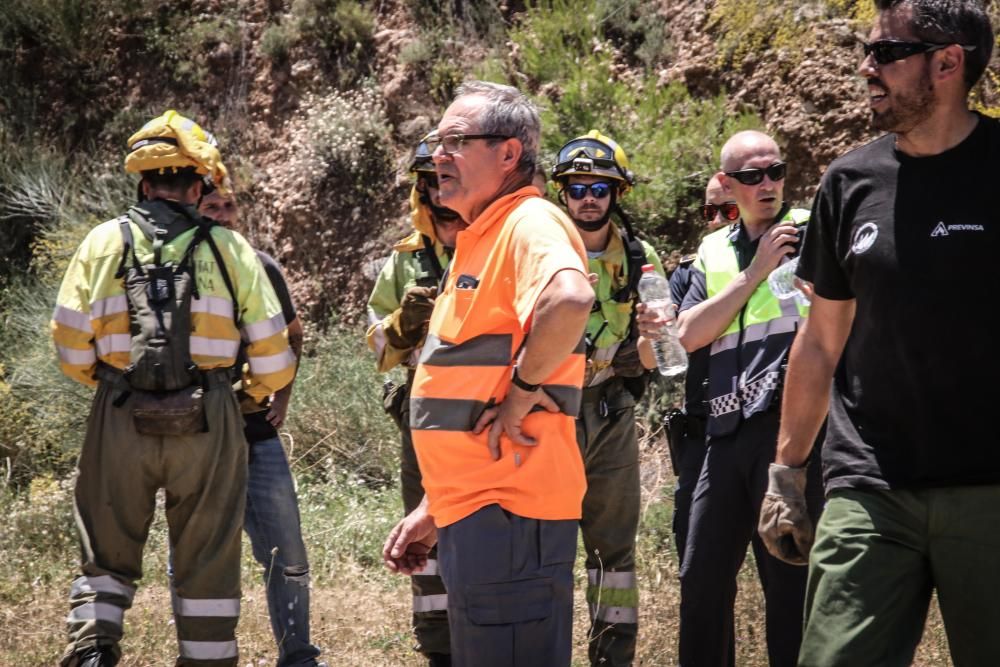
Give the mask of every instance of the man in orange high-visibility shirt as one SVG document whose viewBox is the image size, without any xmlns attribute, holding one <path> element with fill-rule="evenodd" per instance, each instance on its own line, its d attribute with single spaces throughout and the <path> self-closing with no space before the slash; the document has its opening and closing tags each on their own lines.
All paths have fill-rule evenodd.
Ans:
<svg viewBox="0 0 1000 667">
<path fill-rule="evenodd" d="M 382 553 L 388 568 L 408 574 L 421 569 L 429 547 L 438 541 L 438 564 L 448 592 L 453 666 L 552 667 L 570 664 L 572 620 L 572 571 L 585 479 L 573 422 L 579 410 L 585 361 L 582 336 L 594 294 L 586 276 L 586 251 L 571 221 L 532 185 L 540 127 L 537 110 L 519 91 L 506 85 L 475 82 L 463 85 L 431 138 L 442 203 L 471 223 L 458 237 L 455 253 L 434 310 L 412 389 L 410 425 L 427 496 L 419 507 L 394 528 Z"/>
</svg>

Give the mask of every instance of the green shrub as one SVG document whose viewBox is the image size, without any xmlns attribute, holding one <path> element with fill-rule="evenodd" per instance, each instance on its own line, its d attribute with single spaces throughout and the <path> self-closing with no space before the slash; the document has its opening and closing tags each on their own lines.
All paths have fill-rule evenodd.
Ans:
<svg viewBox="0 0 1000 667">
<path fill-rule="evenodd" d="M 382 376 L 376 373 L 374 357 L 364 342 L 364 330 L 335 325 L 317 334 L 299 370 L 289 414 L 288 435 L 292 442 L 291 459 L 301 473 L 326 478 L 345 474 L 371 485 L 385 486 L 398 476 L 399 433 L 382 406 Z"/>
<path fill-rule="evenodd" d="M 681 84 L 659 85 L 653 72 L 622 77 L 614 46 L 605 35 L 600 3 L 595 0 L 553 0 L 528 11 L 510 34 L 517 55 L 511 80 L 527 79 L 529 88 L 538 91 L 543 113 L 543 160 L 551 165 L 560 146 L 571 138 L 597 128 L 623 146 L 640 183 L 622 202 L 640 230 L 662 251 L 693 247 L 701 230 L 700 222 L 692 224 L 708 178 L 717 169 L 720 146 L 732 132 L 762 125 L 757 118 L 749 114 L 732 114 L 727 110 L 725 95 L 704 99 L 693 98 Z"/>
<path fill-rule="evenodd" d="M 290 51 L 299 38 L 298 30 L 294 22 L 283 22 L 276 24 L 269 25 L 262 34 L 260 42 L 260 49 L 269 59 L 276 63 L 282 63 L 287 60 Z"/>
<path fill-rule="evenodd" d="M 270 39 L 269 48 L 277 54 L 285 53 L 296 44 L 314 44 L 320 46 L 322 59 L 334 76 L 339 87 L 347 88 L 359 82 L 371 72 L 375 26 L 375 13 L 359 0 L 294 0 L 289 14 L 283 20 L 284 32 L 275 32 Z"/>
</svg>

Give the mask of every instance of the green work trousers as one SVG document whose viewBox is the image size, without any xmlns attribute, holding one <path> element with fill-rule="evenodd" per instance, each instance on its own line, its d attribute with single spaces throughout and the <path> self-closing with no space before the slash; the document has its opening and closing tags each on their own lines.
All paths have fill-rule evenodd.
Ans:
<svg viewBox="0 0 1000 667">
<path fill-rule="evenodd" d="M 417 650 L 426 655 L 437 654 L 450 655 L 450 637 L 447 612 L 447 593 L 439 572 L 436 547 L 430 551 L 426 568 L 421 573 L 411 576 L 412 604 L 412 622 L 416 639 L 418 643 Z M 424 495 L 421 474 L 413 445 L 409 423 L 409 397 L 413 376 L 412 370 L 405 385 L 394 386 L 385 396 L 385 408 L 399 426 L 401 435 L 401 487 L 405 513 L 408 514 L 418 506 Z"/>
<path fill-rule="evenodd" d="M 125 609 L 130 608 L 138 579 L 142 578 L 142 552 L 154 514 L 157 489 L 164 488 L 173 569 L 172 603 L 179 645 L 176 665 L 214 667 L 237 666 L 237 645 L 235 636 L 240 604 L 240 547 L 246 493 L 247 449 L 239 407 L 225 373 L 213 373 L 203 399 L 208 431 L 188 436 L 163 437 L 138 434 L 129 411 L 135 397 L 131 394 L 118 408 L 113 402 L 124 397 L 122 380 L 102 379 L 96 392 L 79 461 L 75 493 L 75 516 L 81 543 L 81 574 L 72 584 L 68 625 L 70 641 L 62 664 L 73 664 L 73 654 L 96 645 L 118 653 Z"/>
<path fill-rule="evenodd" d="M 997 561 L 1000 550 L 1000 486 L 969 486 L 913 490 L 838 490 L 831 493 L 817 528 L 816 542 L 810 554 L 805 629 L 799 657 L 800 667 L 887 667 L 911 665 L 923 631 L 932 590 L 936 591 L 955 667 L 994 665 L 1000 660 L 1000 571 Z"/>
<path fill-rule="evenodd" d="M 588 653 L 592 665 L 615 667 L 631 665 L 634 658 L 638 624 L 638 593 L 634 555 L 640 508 L 640 484 L 637 437 L 633 397 L 625 388 L 620 378 L 612 378 L 599 385 L 584 389 L 580 414 L 576 422 L 577 439 L 584 462 L 587 484 L 580 527 L 585 548 L 588 574 L 587 598 L 591 619 Z"/>
</svg>

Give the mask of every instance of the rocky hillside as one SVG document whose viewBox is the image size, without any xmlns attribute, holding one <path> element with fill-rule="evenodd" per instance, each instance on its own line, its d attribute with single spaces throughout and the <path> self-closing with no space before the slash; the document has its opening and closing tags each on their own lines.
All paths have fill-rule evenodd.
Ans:
<svg viewBox="0 0 1000 667">
<path fill-rule="evenodd" d="M 786 193 L 793 200 L 807 202 L 825 166 L 840 153 L 870 138 L 861 87 L 854 73 L 859 57 L 857 42 L 873 12 L 867 0 L 562 0 L 494 3 L 483 0 L 145 0 L 7 0 L 0 15 L 0 137 L 6 149 L 24 151 L 43 146 L 65 156 L 64 168 L 115 179 L 125 138 L 147 118 L 171 107 L 194 117 L 222 137 L 224 153 L 239 181 L 247 234 L 287 265 L 298 296 L 316 322 L 336 311 L 341 319 L 358 318 L 374 264 L 406 226 L 406 153 L 434 123 L 458 83 L 471 76 L 506 81 L 529 91 L 544 106 L 545 148 L 551 152 L 568 137 L 599 126 L 625 146 L 643 183 L 625 203 L 643 232 L 667 256 L 692 247 L 700 231 L 693 212 L 727 133 L 743 127 L 762 127 L 778 136 L 792 165 Z M 10 266 L 28 267 L 38 236 L 52 225 L 22 214 L 22 234 L 8 234 Z M 994 72 L 976 98 L 987 108 L 995 102 Z"/>
</svg>

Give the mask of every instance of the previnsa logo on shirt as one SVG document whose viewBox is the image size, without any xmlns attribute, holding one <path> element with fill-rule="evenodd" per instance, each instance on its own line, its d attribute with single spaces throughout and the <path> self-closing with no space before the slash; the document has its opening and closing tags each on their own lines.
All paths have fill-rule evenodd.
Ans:
<svg viewBox="0 0 1000 667">
<path fill-rule="evenodd" d="M 939 221 L 930 234 L 931 237 L 949 236 L 951 233 L 967 231 L 985 231 L 984 225 L 979 224 L 957 224 L 945 225 L 944 221 Z"/>
</svg>

